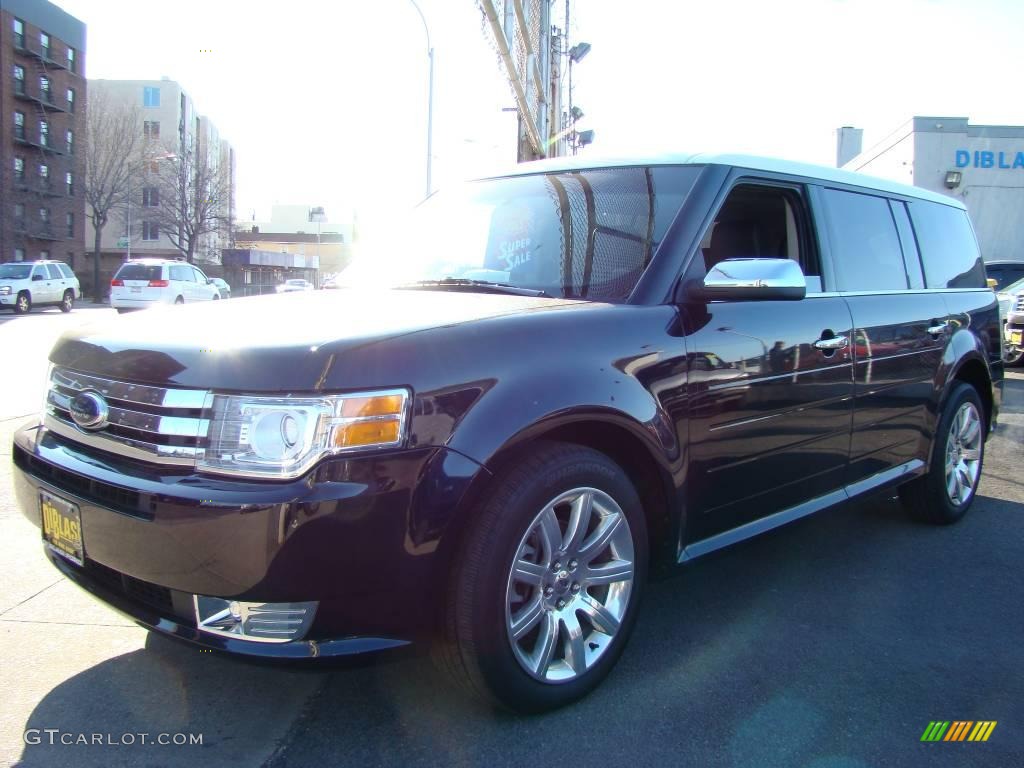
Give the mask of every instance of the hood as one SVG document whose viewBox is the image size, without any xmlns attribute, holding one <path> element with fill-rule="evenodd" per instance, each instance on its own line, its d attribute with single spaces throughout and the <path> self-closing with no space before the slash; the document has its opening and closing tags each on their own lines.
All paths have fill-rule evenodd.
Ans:
<svg viewBox="0 0 1024 768">
<path fill-rule="evenodd" d="M 347 352 L 434 329 L 506 316 L 587 306 L 588 302 L 494 294 L 416 290 L 337 290 L 291 293 L 202 303 L 190 306 L 159 307 L 96 322 L 64 334 L 49 354 L 52 362 L 78 371 L 133 382 L 203 388 L 215 387 L 244 391 L 316 391 L 322 386 L 332 365 Z"/>
</svg>

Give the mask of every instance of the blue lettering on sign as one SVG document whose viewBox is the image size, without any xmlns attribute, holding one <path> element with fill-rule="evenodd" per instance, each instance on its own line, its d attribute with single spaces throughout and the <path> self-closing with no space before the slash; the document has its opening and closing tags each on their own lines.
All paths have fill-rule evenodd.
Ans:
<svg viewBox="0 0 1024 768">
<path fill-rule="evenodd" d="M 1001 151 L 997 153 L 993 151 L 983 150 L 976 150 L 972 152 L 964 149 L 956 149 L 955 154 L 955 168 L 961 168 L 972 167 L 986 169 L 996 168 L 1003 169 L 1024 169 L 1024 151 L 1012 152 Z M 1009 160 L 1012 154 L 1013 160 Z"/>
</svg>

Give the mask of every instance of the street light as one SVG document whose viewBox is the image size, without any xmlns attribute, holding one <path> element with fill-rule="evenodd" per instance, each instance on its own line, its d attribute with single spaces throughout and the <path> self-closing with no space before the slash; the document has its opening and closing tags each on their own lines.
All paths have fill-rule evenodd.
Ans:
<svg viewBox="0 0 1024 768">
<path fill-rule="evenodd" d="M 432 126 L 433 104 L 434 74 L 434 50 L 431 44 L 429 30 L 424 14 L 415 0 L 410 0 L 420 17 L 423 24 L 427 42 L 429 65 L 427 133 L 426 142 L 426 196 L 430 196 L 432 189 Z"/>
</svg>

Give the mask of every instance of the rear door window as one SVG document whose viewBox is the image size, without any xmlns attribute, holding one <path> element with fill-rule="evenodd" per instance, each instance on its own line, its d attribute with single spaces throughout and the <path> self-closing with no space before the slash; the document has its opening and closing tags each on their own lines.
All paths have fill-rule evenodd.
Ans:
<svg viewBox="0 0 1024 768">
<path fill-rule="evenodd" d="M 161 267 L 157 265 L 131 264 L 123 264 L 115 276 L 122 280 L 134 280 L 149 281 L 161 279 Z"/>
<path fill-rule="evenodd" d="M 888 199 L 871 195 L 826 188 L 822 196 L 825 203 L 838 290 L 849 292 L 908 289 L 909 285 L 900 241 Z"/>
<path fill-rule="evenodd" d="M 975 237 L 965 210 L 950 206 L 924 201 L 914 201 L 909 204 L 910 215 L 921 254 L 927 287 L 932 288 L 986 288 L 984 267 Z"/>
<path fill-rule="evenodd" d="M 175 281 L 194 282 L 193 274 L 191 269 L 185 266 L 176 265 L 170 267 L 170 278 Z"/>
<path fill-rule="evenodd" d="M 55 280 L 60 280 L 64 279 L 63 276 L 57 266 L 53 264 L 45 265 L 48 273 L 49 278 Z"/>
</svg>

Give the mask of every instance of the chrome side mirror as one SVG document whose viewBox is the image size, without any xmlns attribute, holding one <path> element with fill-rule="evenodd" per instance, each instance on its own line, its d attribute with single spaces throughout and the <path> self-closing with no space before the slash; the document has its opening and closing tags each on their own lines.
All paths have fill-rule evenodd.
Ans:
<svg viewBox="0 0 1024 768">
<path fill-rule="evenodd" d="M 794 260 L 769 258 L 731 258 L 718 263 L 707 274 L 698 290 L 704 300 L 799 300 L 806 296 L 806 279 L 799 265 Z"/>
</svg>

